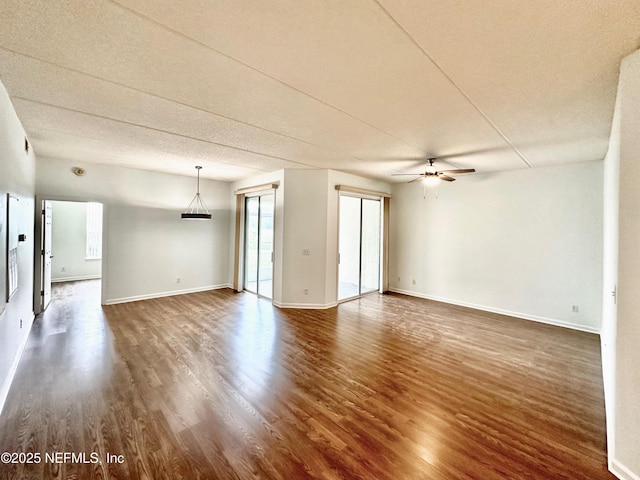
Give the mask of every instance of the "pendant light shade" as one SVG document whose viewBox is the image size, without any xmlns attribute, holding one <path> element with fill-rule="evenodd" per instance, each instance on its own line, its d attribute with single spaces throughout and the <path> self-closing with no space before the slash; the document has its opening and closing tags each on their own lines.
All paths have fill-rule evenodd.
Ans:
<svg viewBox="0 0 640 480">
<path fill-rule="evenodd" d="M 195 195 L 184 213 L 180 214 L 182 219 L 212 219 L 212 216 L 209 212 L 207 208 L 201 198 L 199 190 L 199 180 L 200 170 L 203 168 L 200 166 L 196 166 L 197 172 L 197 191 Z"/>
</svg>

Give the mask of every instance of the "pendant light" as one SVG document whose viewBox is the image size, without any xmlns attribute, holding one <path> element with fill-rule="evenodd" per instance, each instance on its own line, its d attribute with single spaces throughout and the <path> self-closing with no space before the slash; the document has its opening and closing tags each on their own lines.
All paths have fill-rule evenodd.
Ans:
<svg viewBox="0 0 640 480">
<path fill-rule="evenodd" d="M 196 166 L 197 172 L 197 191 L 195 195 L 184 213 L 180 214 L 182 219 L 212 219 L 212 216 L 209 212 L 205 205 L 200 196 L 199 187 L 199 181 L 200 171 L 202 168 L 202 166 Z"/>
</svg>

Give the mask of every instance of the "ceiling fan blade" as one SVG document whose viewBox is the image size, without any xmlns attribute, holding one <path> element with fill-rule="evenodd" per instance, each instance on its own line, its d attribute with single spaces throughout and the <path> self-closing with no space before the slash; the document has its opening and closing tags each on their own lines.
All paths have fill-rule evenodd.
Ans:
<svg viewBox="0 0 640 480">
<path fill-rule="evenodd" d="M 390 175 L 395 176 L 404 176 L 411 175 L 409 176 L 423 175 L 420 173 L 414 173 L 416 174 L 408 173 L 395 173 Z"/>
<path fill-rule="evenodd" d="M 425 177 L 423 176 L 425 175 L 419 174 L 421 175 L 416 178 L 406 183 L 411 183 L 419 180 Z"/>
<path fill-rule="evenodd" d="M 455 181 L 455 178 L 445 175 L 440 172 L 438 174 L 438 178 L 440 178 L 442 180 L 450 182 Z"/>
<path fill-rule="evenodd" d="M 455 169 L 451 170 L 442 170 L 437 173 L 450 174 L 455 174 L 470 173 L 474 173 L 476 169 Z"/>
</svg>

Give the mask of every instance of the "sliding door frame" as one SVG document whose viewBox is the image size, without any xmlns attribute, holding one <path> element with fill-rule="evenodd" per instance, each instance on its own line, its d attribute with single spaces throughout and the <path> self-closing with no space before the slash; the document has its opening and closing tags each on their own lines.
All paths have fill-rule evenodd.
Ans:
<svg viewBox="0 0 640 480">
<path fill-rule="evenodd" d="M 248 196 L 255 196 L 272 193 L 274 197 L 273 228 L 274 228 L 273 259 L 276 258 L 275 252 L 276 248 L 275 235 L 275 229 L 277 220 L 276 215 L 276 207 L 278 183 L 272 183 L 239 189 L 234 192 L 236 199 L 235 236 L 233 278 L 233 290 L 241 293 L 244 289 L 244 255 L 245 247 L 244 243 L 245 229 L 245 198 Z M 274 267 L 274 262 L 272 262 L 272 271 Z M 272 298 L 273 296 L 273 285 L 272 287 Z M 270 299 L 273 303 L 273 298 Z"/>
<path fill-rule="evenodd" d="M 343 185 L 335 185 L 338 196 L 338 207 L 337 218 L 338 226 L 337 231 L 338 233 L 336 258 L 338 263 L 336 270 L 336 300 L 339 303 L 361 297 L 363 294 L 359 294 L 358 296 L 339 299 L 340 277 L 340 230 L 339 226 L 340 222 L 340 196 L 345 195 L 363 199 L 380 200 L 381 215 L 380 220 L 381 224 L 380 229 L 380 262 L 379 285 L 378 293 L 384 293 L 389 291 L 389 232 L 390 204 L 391 194 L 384 192 L 375 191 Z M 374 293 L 376 291 L 372 291 L 364 294 Z M 360 267 L 361 271 L 361 259 L 359 259 Z M 362 201 L 361 203 L 361 216 L 362 214 Z M 362 229 L 362 223 L 359 228 Z"/>
<path fill-rule="evenodd" d="M 244 210 L 245 214 L 244 229 L 244 242 L 243 261 L 244 265 L 243 274 L 243 289 L 260 297 L 273 300 L 273 273 L 274 253 L 273 246 L 275 238 L 274 224 L 273 220 L 275 212 L 275 194 L 273 190 L 268 190 L 244 196 Z M 249 244 L 247 240 L 249 233 L 250 217 L 247 212 L 249 211 L 249 202 L 255 198 L 257 201 L 257 217 L 256 232 L 257 236 L 256 245 L 256 264 L 255 291 L 251 290 L 248 285 L 253 279 L 248 278 L 248 273 L 251 267 L 248 262 L 249 254 Z M 263 280 L 261 271 L 267 269 L 262 269 L 261 266 L 264 260 L 263 251 L 265 219 L 270 215 L 265 215 L 265 204 L 268 196 L 270 199 L 272 209 L 270 213 L 271 219 L 271 247 L 268 262 L 270 264 L 271 292 L 264 291 Z"/>
</svg>

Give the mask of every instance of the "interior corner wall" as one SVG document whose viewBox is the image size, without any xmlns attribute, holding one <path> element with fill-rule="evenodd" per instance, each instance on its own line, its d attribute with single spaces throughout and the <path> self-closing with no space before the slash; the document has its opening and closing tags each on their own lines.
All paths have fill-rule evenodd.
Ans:
<svg viewBox="0 0 640 480">
<path fill-rule="evenodd" d="M 603 329 L 603 368 L 605 379 L 608 424 L 613 422 L 613 428 L 608 428 L 609 469 L 621 479 L 640 479 L 640 336 L 640 250 L 638 246 L 640 242 L 640 164 L 638 160 L 640 152 L 640 50 L 622 60 L 612 142 L 608 157 L 610 173 L 608 192 L 611 196 L 616 194 L 616 180 L 618 180 L 618 203 L 616 212 L 615 198 L 607 199 L 607 223 L 608 248 L 605 254 L 608 277 L 614 274 L 617 264 L 617 316 L 615 307 L 604 308 L 605 322 Z M 608 278 L 604 290 L 605 302 L 610 302 L 609 289 L 614 278 Z M 617 248 L 610 242 L 615 241 L 616 213 L 617 217 Z M 615 170 L 619 167 L 619 177 Z"/>
<path fill-rule="evenodd" d="M 443 183 L 435 190 L 427 188 L 425 199 L 423 186 L 417 182 L 394 186 L 391 204 L 390 273 L 390 290 L 495 312 L 595 332 L 600 332 L 602 308 L 602 161 L 561 166 L 462 176 L 455 183 Z M 577 305 L 579 312 L 572 312 L 572 305 Z"/>
<path fill-rule="evenodd" d="M 229 248 L 230 184 L 201 178 L 200 187 L 202 196 L 213 216 L 213 221 L 181 220 L 180 213 L 185 209 L 195 193 L 195 177 L 180 176 L 116 166 L 41 157 L 37 162 L 36 191 L 39 197 L 57 200 L 73 200 L 102 202 L 104 206 L 103 265 L 102 275 L 103 303 L 116 303 L 231 286 L 228 265 Z M 73 167 L 82 167 L 86 173 L 80 177 L 73 174 Z"/>
<path fill-rule="evenodd" d="M 52 282 L 60 282 L 101 278 L 101 259 L 86 259 L 87 218 L 87 202 L 52 201 L 52 242 L 51 249 L 52 257 L 51 268 Z"/>
<path fill-rule="evenodd" d="M 20 358 L 26 343 L 33 319 L 33 258 L 35 175 L 35 155 L 33 150 L 25 151 L 25 132 L 4 87 L 0 82 L 0 236 L 6 239 L 7 232 L 6 217 L 7 213 L 6 197 L 8 193 L 18 197 L 19 212 L 11 212 L 18 215 L 18 225 L 21 233 L 26 234 L 27 240 L 18 244 L 18 285 L 17 290 L 8 303 L 4 304 L 5 291 L 0 292 L 3 297 L 0 303 L 0 344 L 0 415 Z M 0 261 L 6 262 L 4 249 L 0 249 Z M 0 244 L 5 245 L 6 241 Z"/>
<path fill-rule="evenodd" d="M 321 169 L 286 169 L 233 183 L 231 195 L 238 189 L 279 182 L 279 187 L 276 192 L 276 203 L 274 253 L 274 285 L 273 304 L 280 307 L 305 308 L 327 308 L 337 305 L 338 210 L 338 193 L 334 186 L 341 184 L 364 189 L 390 193 L 390 184 L 331 170 Z M 231 243 L 235 234 L 235 214 L 230 221 Z M 302 255 L 308 250 L 309 255 Z M 230 271 L 234 270 L 231 262 Z"/>
<path fill-rule="evenodd" d="M 284 219 L 283 258 L 283 282 L 281 307 L 324 308 L 328 306 L 325 302 L 325 297 L 327 218 L 327 170 L 305 170 L 285 169 L 286 193 L 284 198 L 286 215 Z M 305 249 L 309 254 L 302 254 Z"/>
</svg>

